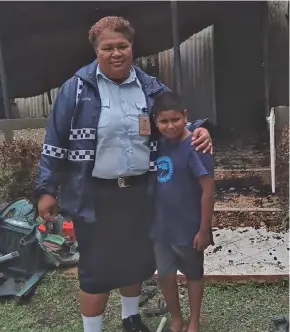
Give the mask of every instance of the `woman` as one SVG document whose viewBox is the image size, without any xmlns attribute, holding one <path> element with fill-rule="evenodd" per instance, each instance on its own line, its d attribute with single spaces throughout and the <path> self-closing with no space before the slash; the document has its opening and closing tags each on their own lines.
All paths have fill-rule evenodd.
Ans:
<svg viewBox="0 0 290 332">
<path fill-rule="evenodd" d="M 74 223 L 80 253 L 79 272 L 81 313 L 85 332 L 100 332 L 102 328 L 102 321 L 110 290 L 119 288 L 121 293 L 123 326 L 126 331 L 145 332 L 149 330 L 142 322 L 138 312 L 139 297 L 141 290 L 141 282 L 151 277 L 155 270 L 152 246 L 148 236 L 151 218 L 152 193 L 155 177 L 155 166 L 157 146 L 156 140 L 158 133 L 151 119 L 151 111 L 155 96 L 168 90 L 166 86 L 132 65 L 133 58 L 132 49 L 134 31 L 129 22 L 119 17 L 105 17 L 98 22 L 90 29 L 89 39 L 97 55 L 97 61 L 81 69 L 60 88 L 49 122 L 39 168 L 39 178 L 36 185 L 36 193 L 39 198 L 38 210 L 41 217 L 48 220 L 52 209 L 56 204 L 56 195 L 62 212 L 71 216 Z M 202 127 L 194 130 L 196 139 L 195 144 L 206 151 L 211 151 L 211 141 L 208 131 Z"/>
</svg>

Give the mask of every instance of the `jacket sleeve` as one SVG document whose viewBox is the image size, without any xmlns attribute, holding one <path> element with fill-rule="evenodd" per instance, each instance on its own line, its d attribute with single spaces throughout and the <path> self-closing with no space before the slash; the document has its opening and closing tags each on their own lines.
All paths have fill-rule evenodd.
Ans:
<svg viewBox="0 0 290 332">
<path fill-rule="evenodd" d="M 187 128 L 192 132 L 197 128 L 202 127 L 207 129 L 208 131 L 209 129 L 209 120 L 207 119 L 199 119 L 194 122 L 188 122 L 186 125 Z"/>
<path fill-rule="evenodd" d="M 71 123 L 75 106 L 76 97 L 76 79 L 72 78 L 65 83 L 59 90 L 51 113 L 49 118 L 42 152 L 39 163 L 38 177 L 36 181 L 35 189 L 35 193 L 37 197 L 43 194 L 49 194 L 55 197 L 57 196 L 58 188 L 61 182 L 61 175 L 64 169 L 64 162 L 67 158 L 69 145 L 69 138 Z"/>
</svg>

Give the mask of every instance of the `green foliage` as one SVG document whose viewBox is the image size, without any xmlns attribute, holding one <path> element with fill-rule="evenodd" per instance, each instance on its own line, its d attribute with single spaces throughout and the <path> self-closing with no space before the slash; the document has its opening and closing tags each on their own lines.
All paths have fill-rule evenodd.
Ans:
<svg viewBox="0 0 290 332">
<path fill-rule="evenodd" d="M 17 139 L 12 141 L 11 143 L 1 142 L 0 145 L 0 193 L 1 199 L 7 202 L 21 197 L 25 197 L 29 199 L 33 197 L 34 184 L 37 174 L 38 163 L 41 151 L 42 145 L 32 140 Z"/>
</svg>

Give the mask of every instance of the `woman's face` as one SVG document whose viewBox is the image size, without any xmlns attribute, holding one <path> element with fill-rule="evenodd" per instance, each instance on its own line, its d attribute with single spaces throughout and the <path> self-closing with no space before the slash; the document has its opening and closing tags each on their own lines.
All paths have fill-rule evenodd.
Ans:
<svg viewBox="0 0 290 332">
<path fill-rule="evenodd" d="M 118 82 L 122 82 L 128 78 L 133 59 L 132 48 L 132 43 L 121 33 L 115 32 L 108 29 L 105 29 L 100 36 L 97 41 L 96 52 L 101 71 L 109 78 L 114 81 Z"/>
</svg>

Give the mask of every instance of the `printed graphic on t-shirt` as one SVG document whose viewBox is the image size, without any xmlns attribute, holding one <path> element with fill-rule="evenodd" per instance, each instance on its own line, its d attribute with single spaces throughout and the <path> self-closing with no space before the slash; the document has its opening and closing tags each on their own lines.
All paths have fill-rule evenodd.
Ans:
<svg viewBox="0 0 290 332">
<path fill-rule="evenodd" d="M 167 156 L 162 156 L 157 159 L 157 181 L 160 183 L 165 183 L 171 180 L 172 177 L 174 172 L 174 168 L 173 163 L 171 157 Z"/>
</svg>

